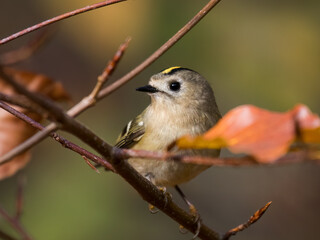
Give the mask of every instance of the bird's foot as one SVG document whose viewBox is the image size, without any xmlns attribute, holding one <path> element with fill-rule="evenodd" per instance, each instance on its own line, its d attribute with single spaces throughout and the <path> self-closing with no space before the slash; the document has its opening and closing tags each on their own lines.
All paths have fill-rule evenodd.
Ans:
<svg viewBox="0 0 320 240">
<path fill-rule="evenodd" d="M 168 202 L 168 197 L 171 197 L 171 194 L 166 191 L 166 187 L 157 187 L 162 193 L 163 191 L 163 193 L 165 197 L 165 202 L 164 206 L 165 208 Z M 150 212 L 150 213 L 154 214 L 158 212 L 159 212 L 159 208 L 158 210 L 154 205 L 150 204 L 149 203 L 148 208 Z"/>
<path fill-rule="evenodd" d="M 194 236 L 193 235 L 192 240 L 196 239 L 198 236 L 200 232 L 201 226 L 202 221 L 200 215 L 194 205 L 189 202 L 188 205 L 190 213 L 190 214 L 194 216 L 194 224 L 196 224 L 196 230 Z M 186 234 L 188 231 L 184 226 L 180 225 L 179 227 L 179 231 L 183 234 Z"/>
<path fill-rule="evenodd" d="M 189 201 L 180 188 L 176 185 L 175 188 L 179 194 L 183 199 L 187 205 L 189 209 L 190 214 L 193 216 L 194 216 L 194 224 L 196 224 L 196 228 L 197 227 L 194 235 L 192 239 L 196 239 L 200 232 L 201 226 L 201 219 L 200 215 L 197 210 L 195 206 Z M 185 227 L 181 225 L 180 224 L 179 229 L 181 233 L 185 233 L 188 231 L 184 228 Z"/>
</svg>

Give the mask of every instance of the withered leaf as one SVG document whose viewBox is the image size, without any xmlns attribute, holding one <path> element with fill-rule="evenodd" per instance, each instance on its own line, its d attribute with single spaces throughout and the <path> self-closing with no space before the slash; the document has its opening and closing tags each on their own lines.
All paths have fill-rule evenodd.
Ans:
<svg viewBox="0 0 320 240">
<path fill-rule="evenodd" d="M 36 130 L 31 126 L 0 108 L 0 155 L 3 155 L 21 143 L 34 134 Z M 46 76 L 25 71 L 20 71 L 10 68 L 6 68 L 5 71 L 8 75 L 12 76 L 17 82 L 26 86 L 29 90 L 41 93 L 50 98 L 57 101 L 63 101 L 70 100 L 69 96 L 63 88 L 61 84 L 52 80 Z M 0 166 L 0 179 L 6 178 L 12 175 L 17 171 L 25 166 L 30 159 L 30 151 L 28 151 L 11 160 L 11 161 Z M 0 78 L 0 91 L 8 95 L 13 95 L 15 93 L 12 87 L 7 84 Z M 14 108 L 22 112 L 37 121 L 41 121 L 42 116 L 32 113 L 25 109 L 15 106 Z"/>
<path fill-rule="evenodd" d="M 245 105 L 237 107 L 229 112 L 212 128 L 204 134 L 196 137 L 184 136 L 176 141 L 176 145 L 180 148 L 221 148 L 226 147 L 231 151 L 235 153 L 245 153 L 250 155 L 262 162 L 273 162 L 287 152 L 291 144 L 298 139 L 310 143 L 320 143 L 320 120 L 318 116 L 312 113 L 305 105 L 299 104 L 291 110 L 284 113 L 272 112 L 250 105 Z"/>
</svg>

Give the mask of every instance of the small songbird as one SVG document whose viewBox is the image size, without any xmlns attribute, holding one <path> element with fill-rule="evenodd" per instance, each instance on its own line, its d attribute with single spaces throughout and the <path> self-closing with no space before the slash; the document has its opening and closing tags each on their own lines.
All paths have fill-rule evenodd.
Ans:
<svg viewBox="0 0 320 240">
<path fill-rule="evenodd" d="M 139 115 L 127 124 L 118 138 L 115 146 L 121 148 L 127 148 L 154 151 L 163 151 L 167 149 L 168 145 L 183 135 L 189 135 L 194 136 L 202 134 L 211 128 L 221 117 L 214 95 L 213 91 L 206 79 L 196 72 L 187 68 L 179 67 L 172 67 L 152 76 L 148 85 L 136 89 L 137 91 L 146 92 L 151 98 L 151 104 Z M 175 161 L 165 161 L 149 159 L 133 158 L 128 159 L 129 164 L 158 187 L 164 187 L 171 186 L 175 187 L 181 196 L 187 201 L 180 189 L 177 185 L 189 181 L 208 167 L 204 165 L 188 164 L 182 163 Z M 218 157 L 220 151 L 216 149 L 211 150 L 177 150 L 177 154 L 182 154 L 208 156 Z"/>
</svg>

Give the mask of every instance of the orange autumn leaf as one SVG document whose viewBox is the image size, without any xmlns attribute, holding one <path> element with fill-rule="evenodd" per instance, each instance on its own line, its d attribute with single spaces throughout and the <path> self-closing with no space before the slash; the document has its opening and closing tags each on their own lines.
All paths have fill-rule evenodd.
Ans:
<svg viewBox="0 0 320 240">
<path fill-rule="evenodd" d="M 197 149 L 206 148 L 219 148 L 226 147 L 231 151 L 235 153 L 245 153 L 250 155 L 262 162 L 271 162 L 276 160 L 287 152 L 291 144 L 299 137 L 302 141 L 310 143 L 320 143 L 320 120 L 318 116 L 311 113 L 309 109 L 305 106 L 300 104 L 288 112 L 282 113 L 272 112 L 250 105 L 245 105 L 237 107 L 229 112 L 212 128 L 201 136 L 194 137 L 184 136 L 176 141 L 176 145 L 180 148 L 193 148 Z"/>
<path fill-rule="evenodd" d="M 2 156 L 34 134 L 36 130 L 28 124 L 12 115 L 4 110 L 0 109 L 0 155 Z M 8 75 L 12 76 L 15 80 L 21 84 L 26 86 L 29 90 L 41 93 L 54 100 L 61 101 L 71 100 L 68 95 L 60 83 L 55 82 L 46 76 L 24 71 L 19 71 L 12 69 L 6 68 L 5 71 Z M 0 179 L 3 179 L 12 175 L 17 171 L 25 166 L 30 159 L 30 151 L 28 151 L 11 160 L 11 161 L 0 166 Z M 11 86 L 7 85 L 0 77 L 0 91 L 8 95 L 16 94 Z M 42 117 L 39 115 L 28 111 L 19 107 L 14 108 L 22 112 L 37 121 L 41 121 Z"/>
</svg>

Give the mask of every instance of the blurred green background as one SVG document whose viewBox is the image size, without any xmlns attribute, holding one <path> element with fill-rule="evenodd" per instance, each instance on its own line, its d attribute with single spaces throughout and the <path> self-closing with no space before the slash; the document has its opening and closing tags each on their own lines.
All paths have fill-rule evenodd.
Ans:
<svg viewBox="0 0 320 240">
<path fill-rule="evenodd" d="M 214 88 L 220 110 L 223 114 L 240 104 L 252 104 L 275 111 L 286 111 L 298 103 L 305 103 L 315 112 L 320 113 L 319 91 L 320 87 L 320 2 L 313 0 L 302 1 L 224 0 L 184 38 L 168 52 L 129 83 L 78 118 L 111 144 L 125 124 L 147 106 L 149 99 L 145 95 L 135 92 L 135 88 L 146 84 L 151 75 L 166 67 L 178 65 L 194 69 L 206 77 Z M 21 172 L 27 180 L 22 221 L 24 226 L 35 239 L 55 240 L 60 239 L 102 239 L 190 239 L 192 235 L 180 235 L 177 224 L 162 213 L 152 215 L 148 212 L 147 205 L 135 191 L 119 177 L 110 173 L 97 174 L 77 155 L 63 148 L 48 138 L 35 148 L 31 163 Z M 16 67 L 43 73 L 63 83 L 76 101 L 80 100 L 94 85 L 96 79 L 121 42 L 128 36 L 133 37 L 130 46 L 110 81 L 114 80 L 130 70 L 152 53 L 208 2 L 204 0 L 132 0 L 72 18 L 55 25 L 56 35 L 36 55 Z M 274 167 L 211 168 L 189 183 L 182 186 L 186 194 L 196 205 L 205 223 L 221 233 L 246 221 L 253 212 L 272 199 L 273 204 L 260 221 L 234 238 L 250 240 L 289 239 L 318 239 L 320 188 L 319 166 L 308 164 Z M 0 0 L 0 20 L 1 38 L 46 19 L 95 2 L 87 0 L 48 1 L 34 0 L 23 1 L 15 0 Z M 10 212 L 14 212 L 17 175 L 0 182 L 0 203 Z M 35 35 L 32 34 L 0 47 L 0 53 L 21 46 Z M 4 220 L 0 217 L 0 229 L 16 235 Z M 174 194 L 174 198 L 183 206 L 178 196 Z M 69 135 L 63 134 L 78 143 L 80 143 Z"/>
</svg>

